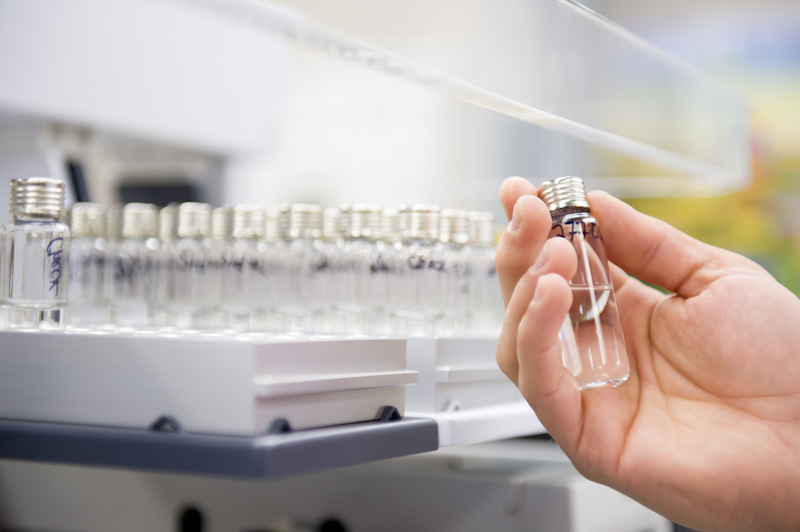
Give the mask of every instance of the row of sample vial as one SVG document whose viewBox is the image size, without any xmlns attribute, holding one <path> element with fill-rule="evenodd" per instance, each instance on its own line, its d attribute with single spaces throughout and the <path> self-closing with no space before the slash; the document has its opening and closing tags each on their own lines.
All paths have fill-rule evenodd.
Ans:
<svg viewBox="0 0 800 532">
<path fill-rule="evenodd" d="M 112 326 L 137 329 L 220 330 L 315 334 L 382 335 L 416 335 L 496 333 L 502 319 L 502 303 L 494 265 L 494 222 L 490 213 L 445 209 L 423 205 L 392 209 L 364 204 L 323 210 L 319 205 L 299 204 L 268 209 L 255 205 L 236 205 L 214 209 L 205 203 L 183 203 L 160 208 L 150 204 L 134 203 L 108 208 L 93 203 L 75 203 L 68 216 L 72 245 L 62 271 L 68 281 L 68 325 L 85 328 Z"/>
</svg>

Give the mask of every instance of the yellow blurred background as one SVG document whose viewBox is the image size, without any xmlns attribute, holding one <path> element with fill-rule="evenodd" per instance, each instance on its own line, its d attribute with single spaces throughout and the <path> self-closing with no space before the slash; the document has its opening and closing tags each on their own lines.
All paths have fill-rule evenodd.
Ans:
<svg viewBox="0 0 800 532">
<path fill-rule="evenodd" d="M 752 181 L 746 189 L 720 197 L 628 199 L 637 209 L 662 219 L 703 241 L 741 253 L 757 261 L 796 294 L 800 294 L 800 3 L 777 0 L 764 3 L 739 0 L 731 2 L 672 2 L 668 6 L 657 6 L 652 3 L 599 2 L 596 9 L 642 36 L 715 77 L 745 92 L 751 104 L 752 159 L 753 169 Z"/>
</svg>

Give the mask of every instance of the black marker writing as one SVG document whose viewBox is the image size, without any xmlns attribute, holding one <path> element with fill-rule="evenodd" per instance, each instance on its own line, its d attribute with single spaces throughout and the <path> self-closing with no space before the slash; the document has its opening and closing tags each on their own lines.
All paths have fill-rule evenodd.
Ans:
<svg viewBox="0 0 800 532">
<path fill-rule="evenodd" d="M 49 262 L 49 274 L 50 282 L 49 291 L 54 293 L 55 297 L 59 295 L 59 289 L 62 272 L 62 258 L 64 239 L 59 237 L 51 240 L 48 245 L 46 251 Z"/>
</svg>

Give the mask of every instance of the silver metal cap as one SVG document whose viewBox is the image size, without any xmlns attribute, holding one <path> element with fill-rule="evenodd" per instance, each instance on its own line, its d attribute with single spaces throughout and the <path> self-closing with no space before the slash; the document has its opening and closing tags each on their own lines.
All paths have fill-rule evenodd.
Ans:
<svg viewBox="0 0 800 532">
<path fill-rule="evenodd" d="M 233 216 L 233 222 L 232 237 L 238 239 L 259 239 L 264 237 L 266 229 L 266 213 L 261 205 L 249 204 L 237 204 L 232 208 Z"/>
<path fill-rule="evenodd" d="M 345 235 L 349 229 L 351 224 L 352 208 L 350 204 L 345 203 L 341 203 L 338 207 L 340 213 L 339 222 L 339 230 L 342 235 Z"/>
<path fill-rule="evenodd" d="M 158 219 L 159 217 L 159 237 L 162 242 L 166 242 L 177 238 L 178 214 L 178 208 L 179 204 L 175 203 L 171 203 L 160 209 Z"/>
<path fill-rule="evenodd" d="M 322 209 L 320 205 L 314 204 L 305 204 L 300 203 L 291 205 L 290 212 L 289 238 L 294 239 L 313 239 L 320 238 L 321 234 L 321 223 Z"/>
<path fill-rule="evenodd" d="M 407 233 L 410 226 L 410 220 L 411 206 L 407 204 L 401 204 L 397 206 L 398 212 L 398 225 L 400 233 L 400 238 L 403 239 Z"/>
<path fill-rule="evenodd" d="M 122 223 L 121 236 L 124 238 L 154 238 L 157 236 L 158 222 L 158 209 L 154 204 L 140 203 L 130 203 L 123 206 L 122 214 Z"/>
<path fill-rule="evenodd" d="M 548 207 L 551 212 L 568 207 L 573 207 L 589 209 L 589 205 L 587 197 L 587 192 L 583 181 L 580 177 L 570 176 L 564 176 L 553 180 L 544 182 L 539 189 L 539 195 Z"/>
<path fill-rule="evenodd" d="M 104 238 L 106 235 L 106 208 L 102 205 L 98 203 L 84 202 L 79 202 L 72 205 L 70 216 L 70 229 L 73 238 Z"/>
<path fill-rule="evenodd" d="M 399 211 L 397 208 L 386 208 L 382 210 L 381 217 L 381 239 L 386 242 L 398 242 L 401 238 L 400 220 Z"/>
<path fill-rule="evenodd" d="M 439 236 L 439 231 L 440 207 L 433 205 L 422 205 L 418 204 L 411 206 L 407 221 L 408 225 L 405 231 L 405 238 L 410 239 L 430 239 L 437 240 Z"/>
<path fill-rule="evenodd" d="M 350 226 L 347 232 L 347 236 L 353 238 L 365 238 L 376 239 L 380 237 L 381 230 L 382 210 L 380 206 L 372 204 L 356 204 L 352 206 L 351 215 Z"/>
<path fill-rule="evenodd" d="M 113 240 L 121 239 L 122 237 L 123 214 L 125 205 L 118 203 L 112 205 L 107 209 L 106 216 L 106 234 L 108 239 Z"/>
<path fill-rule="evenodd" d="M 469 216 L 467 210 L 449 209 L 443 209 L 440 214 L 440 233 L 439 238 L 441 242 L 449 242 L 459 244 L 465 244 L 469 243 Z"/>
<path fill-rule="evenodd" d="M 210 236 L 211 205 L 204 203 L 190 202 L 186 202 L 179 205 L 178 210 L 178 236 L 181 238 L 200 238 Z"/>
<path fill-rule="evenodd" d="M 233 238 L 233 207 L 229 205 L 216 208 L 211 211 L 211 236 L 214 240 L 221 241 Z"/>
<path fill-rule="evenodd" d="M 341 237 L 343 233 L 342 220 L 342 213 L 340 209 L 335 207 L 325 208 L 322 215 L 322 234 L 325 239 L 331 241 L 335 241 Z"/>
<path fill-rule="evenodd" d="M 283 203 L 278 208 L 279 215 L 278 220 L 278 231 L 280 239 L 287 240 L 291 237 L 289 235 L 291 220 L 291 205 L 287 203 Z"/>
<path fill-rule="evenodd" d="M 280 223 L 282 212 L 280 207 L 272 207 L 266 210 L 265 233 L 265 240 L 272 243 L 277 242 L 283 239 L 280 229 Z"/>
<path fill-rule="evenodd" d="M 65 186 L 63 181 L 44 177 L 31 177 L 10 180 L 10 192 L 9 213 L 17 217 L 29 217 L 57 221 L 61 216 L 64 208 Z"/>
<path fill-rule="evenodd" d="M 495 231 L 494 220 L 494 216 L 491 212 L 481 211 L 473 211 L 469 213 L 470 229 L 470 242 L 475 244 L 484 245 L 494 245 L 494 235 Z"/>
</svg>

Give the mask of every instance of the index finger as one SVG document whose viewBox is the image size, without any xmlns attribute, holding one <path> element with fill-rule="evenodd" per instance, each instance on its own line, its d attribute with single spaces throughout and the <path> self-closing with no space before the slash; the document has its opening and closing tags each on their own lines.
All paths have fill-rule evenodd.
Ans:
<svg viewBox="0 0 800 532">
<path fill-rule="evenodd" d="M 538 196 L 538 190 L 536 186 L 524 178 L 515 176 L 507 178 L 501 185 L 499 193 L 500 199 L 505 211 L 508 220 L 511 220 L 514 206 L 519 198 L 526 195 Z"/>
</svg>

